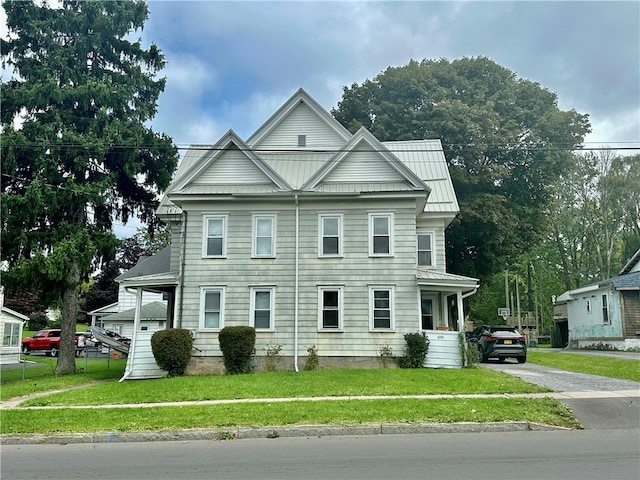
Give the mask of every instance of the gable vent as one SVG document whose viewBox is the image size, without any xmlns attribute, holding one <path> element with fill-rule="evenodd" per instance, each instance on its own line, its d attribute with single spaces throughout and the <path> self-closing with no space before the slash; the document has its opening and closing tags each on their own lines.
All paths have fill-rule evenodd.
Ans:
<svg viewBox="0 0 640 480">
<path fill-rule="evenodd" d="M 298 135 L 298 147 L 305 147 L 306 145 L 306 135 Z"/>
</svg>

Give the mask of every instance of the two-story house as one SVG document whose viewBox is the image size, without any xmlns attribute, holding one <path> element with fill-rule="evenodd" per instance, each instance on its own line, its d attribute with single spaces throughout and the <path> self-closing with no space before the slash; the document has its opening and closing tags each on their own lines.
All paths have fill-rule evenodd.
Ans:
<svg viewBox="0 0 640 480">
<path fill-rule="evenodd" d="M 388 345 L 395 355 L 403 355 L 405 333 L 425 331 L 431 341 L 426 367 L 461 367 L 458 338 L 464 327 L 463 299 L 477 290 L 477 280 L 445 272 L 445 229 L 458 212 L 458 204 L 439 140 L 380 142 L 364 128 L 352 135 L 301 88 L 244 142 L 231 130 L 214 145 L 190 147 L 158 209 L 158 216 L 173 227 L 169 269 L 165 272 L 125 278 L 120 284 L 138 292 L 137 310 L 141 308 L 143 290 L 167 293 L 169 300 L 167 326 L 192 330 L 194 338 L 194 352 L 188 373 L 221 372 L 223 368 L 217 333 L 225 326 L 248 325 L 256 328 L 256 358 L 261 367 L 268 345 L 282 345 L 282 368 L 302 369 L 309 346 L 316 346 L 321 367 L 376 366 L 381 345 Z M 141 378 L 162 375 L 150 352 L 151 329 L 142 330 L 136 315 L 131 349 L 124 378 Z"/>
</svg>

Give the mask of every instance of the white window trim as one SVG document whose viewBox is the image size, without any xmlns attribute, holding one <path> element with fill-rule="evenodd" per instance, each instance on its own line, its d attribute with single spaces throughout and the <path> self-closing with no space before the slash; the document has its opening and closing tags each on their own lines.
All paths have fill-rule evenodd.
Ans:
<svg viewBox="0 0 640 480">
<path fill-rule="evenodd" d="M 276 288 L 273 286 L 252 286 L 250 289 L 250 312 L 249 325 L 253 327 L 258 331 L 275 331 L 275 292 Z M 270 292 L 270 309 L 269 328 L 260 328 L 255 326 L 255 296 L 257 292 Z"/>
<path fill-rule="evenodd" d="M 323 213 L 318 215 L 318 257 L 323 258 L 339 258 L 343 257 L 343 213 Z M 324 226 L 323 220 L 326 218 L 338 218 L 338 254 L 326 254 L 323 252 Z"/>
<path fill-rule="evenodd" d="M 227 252 L 226 246 L 227 240 L 227 235 L 228 215 L 224 214 L 204 214 L 203 217 L 202 248 L 202 258 L 226 258 Z M 222 255 L 210 255 L 207 253 L 208 241 L 208 224 L 209 220 L 213 220 L 215 219 L 223 221 L 222 244 Z"/>
<path fill-rule="evenodd" d="M 199 331 L 212 332 L 219 332 L 224 326 L 225 294 L 225 286 L 202 286 L 200 289 L 199 323 Z M 220 292 L 220 319 L 218 328 L 205 328 L 205 294 L 212 291 L 216 291 Z"/>
<path fill-rule="evenodd" d="M 252 214 L 252 258 L 276 258 L 276 242 L 277 220 L 277 214 Z M 258 220 L 267 218 L 272 221 L 271 250 L 272 250 L 270 254 L 257 254 L 257 224 Z"/>
<path fill-rule="evenodd" d="M 389 257 L 394 256 L 394 214 L 391 212 L 372 212 L 368 214 L 368 232 L 369 254 L 370 257 Z M 389 253 L 374 253 L 374 218 L 386 217 L 388 219 L 389 233 Z"/>
<path fill-rule="evenodd" d="M 416 257 L 417 265 L 424 268 L 436 268 L 435 243 L 435 231 L 418 231 L 416 234 Z M 419 265 L 418 237 L 418 236 L 422 235 L 429 235 L 431 238 L 431 265 Z"/>
<path fill-rule="evenodd" d="M 4 329 L 2 347 L 18 347 L 20 344 L 20 324 L 12 322 L 5 322 Z"/>
<path fill-rule="evenodd" d="M 325 332 L 343 332 L 343 286 L 335 285 L 323 285 L 318 287 L 318 331 Z M 323 309 L 324 305 L 323 300 L 323 291 L 338 291 L 338 324 L 337 328 L 328 328 L 323 326 Z"/>
<path fill-rule="evenodd" d="M 395 332 L 395 287 L 387 285 L 369 285 L 369 330 L 372 332 Z M 382 290 L 389 291 L 389 299 L 390 321 L 390 328 L 374 328 L 374 292 Z"/>
</svg>

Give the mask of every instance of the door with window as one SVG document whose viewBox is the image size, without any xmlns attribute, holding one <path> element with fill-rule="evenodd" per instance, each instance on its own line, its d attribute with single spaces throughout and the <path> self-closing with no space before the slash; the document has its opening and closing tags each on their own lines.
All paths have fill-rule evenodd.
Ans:
<svg viewBox="0 0 640 480">
<path fill-rule="evenodd" d="M 421 309 L 421 324 L 420 326 L 421 330 L 435 330 L 437 326 L 436 305 L 437 307 L 436 299 L 436 295 L 427 293 L 425 292 L 421 292 L 421 303 L 420 301 Z"/>
</svg>

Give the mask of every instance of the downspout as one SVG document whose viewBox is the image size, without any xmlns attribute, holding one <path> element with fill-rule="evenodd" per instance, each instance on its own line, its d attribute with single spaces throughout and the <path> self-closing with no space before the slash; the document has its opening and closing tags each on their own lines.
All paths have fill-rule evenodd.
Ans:
<svg viewBox="0 0 640 480">
<path fill-rule="evenodd" d="M 183 309 L 184 287 L 184 274 L 186 259 L 186 240 L 187 218 L 187 212 L 183 210 L 182 215 L 181 250 L 180 254 L 179 277 L 179 283 L 178 287 L 179 299 L 177 309 L 177 328 L 182 328 L 182 315 Z"/>
<path fill-rule="evenodd" d="M 294 371 L 299 373 L 298 360 L 298 339 L 299 293 L 299 212 L 298 193 L 294 194 L 295 204 L 295 266 L 294 295 Z"/>
</svg>

